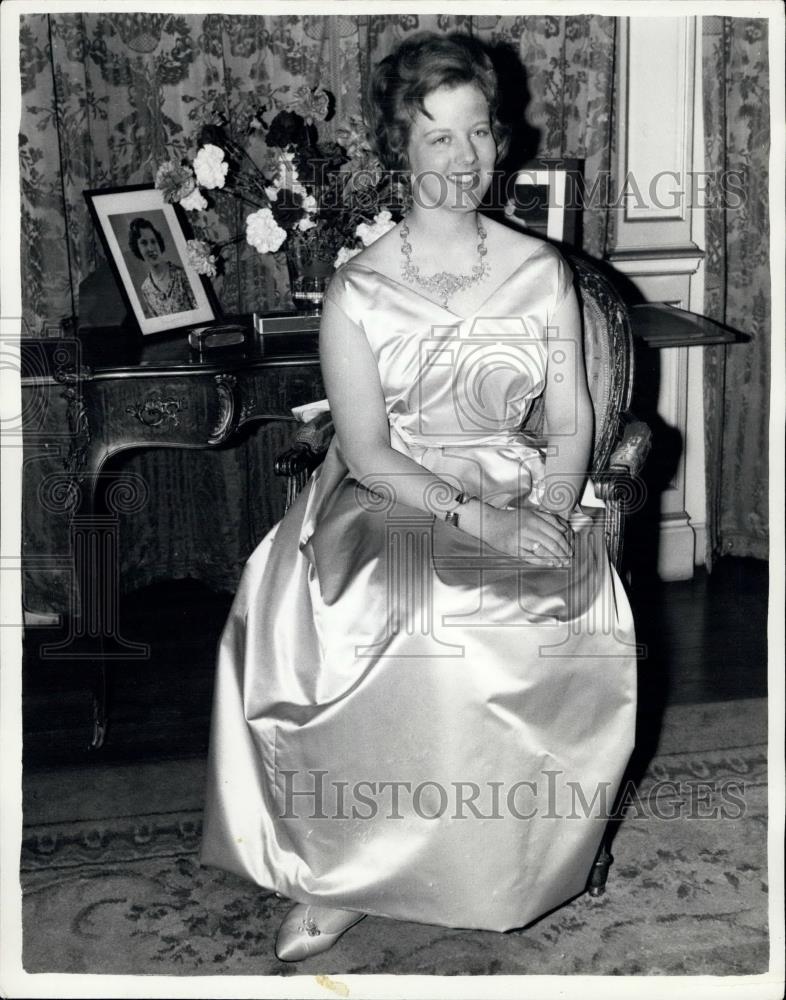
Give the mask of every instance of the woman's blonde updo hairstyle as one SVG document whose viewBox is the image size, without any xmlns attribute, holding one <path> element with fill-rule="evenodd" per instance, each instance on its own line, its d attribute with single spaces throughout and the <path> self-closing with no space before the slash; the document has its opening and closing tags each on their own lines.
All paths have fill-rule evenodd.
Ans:
<svg viewBox="0 0 786 1000">
<path fill-rule="evenodd" d="M 459 33 L 443 34 L 422 31 L 402 41 L 395 50 L 374 67 L 366 97 L 365 116 L 376 152 L 384 167 L 393 170 L 407 170 L 409 166 L 407 152 L 412 124 L 418 112 L 425 114 L 424 99 L 439 87 L 456 87 L 463 84 L 476 84 L 486 98 L 499 159 L 503 158 L 509 143 L 509 130 L 497 117 L 499 100 L 497 76 L 493 64 L 482 44 L 471 36 Z"/>
</svg>

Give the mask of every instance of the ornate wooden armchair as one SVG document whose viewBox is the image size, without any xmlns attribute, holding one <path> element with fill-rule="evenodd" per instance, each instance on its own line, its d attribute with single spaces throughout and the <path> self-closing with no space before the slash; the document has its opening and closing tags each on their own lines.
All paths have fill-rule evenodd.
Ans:
<svg viewBox="0 0 786 1000">
<path fill-rule="evenodd" d="M 595 415 L 594 442 L 591 475 L 596 494 L 607 505 L 606 540 L 610 558 L 619 571 L 621 567 L 624 516 L 635 505 L 640 495 L 638 476 L 650 447 L 650 431 L 646 424 L 633 418 L 629 411 L 633 382 L 633 360 L 632 339 L 626 306 L 610 282 L 584 259 L 570 256 L 569 262 L 574 272 L 583 315 L 585 357 L 589 387 Z M 322 460 L 332 437 L 333 427 L 329 412 L 324 412 L 305 424 L 295 435 L 292 446 L 275 461 L 275 474 L 287 477 L 287 506 L 291 504 L 313 470 Z M 542 425 L 542 405 L 535 404 L 527 420 L 527 429 L 537 435 Z"/>
</svg>

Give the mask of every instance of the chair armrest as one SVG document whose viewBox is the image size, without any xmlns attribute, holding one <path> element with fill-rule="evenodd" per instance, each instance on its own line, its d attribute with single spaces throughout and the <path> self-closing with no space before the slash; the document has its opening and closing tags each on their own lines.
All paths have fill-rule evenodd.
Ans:
<svg viewBox="0 0 786 1000">
<path fill-rule="evenodd" d="M 304 424 L 295 434 L 292 446 L 276 458 L 274 465 L 274 471 L 277 476 L 296 477 L 309 472 L 319 464 L 327 450 L 334 432 L 332 419 L 329 412 L 323 412 Z"/>
<path fill-rule="evenodd" d="M 611 454 L 608 466 L 594 480 L 596 495 L 601 499 L 608 502 L 620 502 L 627 507 L 638 493 L 634 482 L 639 476 L 651 447 L 651 430 L 647 424 L 626 414 L 623 436 Z"/>
<path fill-rule="evenodd" d="M 318 414 L 299 429 L 295 435 L 294 442 L 305 445 L 314 455 L 324 454 L 327 450 L 334 433 L 334 428 L 331 415 L 329 410 Z"/>
<path fill-rule="evenodd" d="M 626 423 L 621 440 L 612 452 L 609 462 L 609 471 L 617 471 L 632 476 L 638 476 L 650 451 L 652 434 L 648 425 L 642 421 L 633 419 Z"/>
</svg>

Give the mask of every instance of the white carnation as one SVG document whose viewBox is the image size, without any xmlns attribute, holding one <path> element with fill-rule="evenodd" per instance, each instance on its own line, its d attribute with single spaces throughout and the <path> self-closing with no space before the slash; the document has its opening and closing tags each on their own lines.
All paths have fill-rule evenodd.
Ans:
<svg viewBox="0 0 786 1000">
<path fill-rule="evenodd" d="M 311 229 L 316 227 L 316 223 L 307 215 L 300 218 L 297 223 L 297 227 L 301 232 L 305 232 Z"/>
<path fill-rule="evenodd" d="M 267 186 L 264 190 L 266 195 L 271 202 L 275 202 L 278 196 L 279 188 L 273 185 Z"/>
<path fill-rule="evenodd" d="M 351 249 L 347 247 L 342 247 L 338 253 L 333 266 L 337 269 L 358 254 L 362 252 L 360 248 Z"/>
<path fill-rule="evenodd" d="M 303 201 L 303 209 L 310 214 L 315 214 L 318 210 L 318 205 L 316 199 L 313 195 L 306 195 Z"/>
<path fill-rule="evenodd" d="M 179 204 L 187 211 L 204 211 L 207 207 L 207 202 L 199 190 L 196 186 L 193 191 L 184 198 L 180 200 Z"/>
<path fill-rule="evenodd" d="M 286 231 L 277 224 L 272 212 L 269 208 L 262 208 L 248 216 L 246 220 L 246 241 L 261 254 L 277 252 L 286 238 Z"/>
<path fill-rule="evenodd" d="M 228 170 L 228 165 L 224 158 L 224 151 L 219 147 L 212 144 L 206 144 L 198 152 L 193 164 L 198 184 L 205 189 L 223 188 Z"/>
<path fill-rule="evenodd" d="M 356 234 L 361 240 L 366 247 L 373 243 L 388 231 L 394 228 L 395 224 L 389 211 L 384 210 L 376 215 L 375 215 L 373 223 L 360 223 L 356 228 Z"/>
<path fill-rule="evenodd" d="M 303 184 L 300 182 L 298 170 L 294 162 L 294 153 L 283 151 L 279 157 L 279 163 L 276 177 L 274 181 L 275 186 L 280 189 L 287 189 L 300 196 L 305 199 L 309 194 Z"/>
</svg>

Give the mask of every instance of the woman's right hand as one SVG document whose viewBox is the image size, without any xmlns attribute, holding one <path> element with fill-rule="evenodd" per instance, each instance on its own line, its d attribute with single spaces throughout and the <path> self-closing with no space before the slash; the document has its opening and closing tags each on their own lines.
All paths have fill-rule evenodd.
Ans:
<svg viewBox="0 0 786 1000">
<path fill-rule="evenodd" d="M 566 565 L 573 556 L 573 531 L 567 521 L 557 515 L 541 510 L 531 505 L 510 509 L 487 508 L 484 513 L 485 529 L 482 537 L 494 548 L 508 555 L 523 559 L 530 564 L 543 566 L 556 565 Z"/>
</svg>

